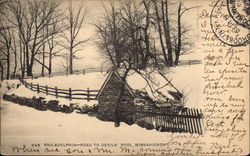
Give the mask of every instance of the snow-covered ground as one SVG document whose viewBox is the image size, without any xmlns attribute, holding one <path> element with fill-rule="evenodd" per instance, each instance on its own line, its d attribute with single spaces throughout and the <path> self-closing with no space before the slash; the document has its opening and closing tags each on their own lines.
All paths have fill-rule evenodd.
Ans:
<svg viewBox="0 0 250 156">
<path fill-rule="evenodd" d="M 164 133 L 154 130 L 147 130 L 135 124 L 130 126 L 124 123 L 121 123 L 120 127 L 114 127 L 114 123 L 101 121 L 94 117 L 90 117 L 87 115 L 74 113 L 68 114 L 49 111 L 39 111 L 29 107 L 20 105 L 1 100 L 1 151 L 9 150 L 11 145 L 21 146 L 24 144 L 29 145 L 32 143 L 89 143 L 165 143 L 171 140 L 171 135 L 181 135 L 179 134 Z M 167 75 L 179 90 L 184 90 L 184 93 L 191 90 L 188 96 L 187 106 L 192 107 L 198 107 L 201 93 L 201 77 L 199 76 L 202 68 L 200 65 L 196 65 L 189 67 L 177 67 Z M 58 86 L 58 88 L 65 88 L 70 87 L 76 89 L 84 89 L 88 87 L 91 89 L 98 89 L 97 86 L 101 86 L 107 74 L 102 73 L 103 75 L 99 77 L 92 73 L 91 75 L 73 75 L 65 77 L 41 78 L 27 81 L 50 86 Z M 42 93 L 39 94 L 26 88 L 22 84 L 19 88 L 14 89 L 19 82 L 15 80 L 5 81 L 1 83 L 1 93 L 14 94 L 27 97 L 38 96 L 46 97 L 46 99 L 56 99 L 52 96 L 47 96 Z M 64 104 L 78 102 L 85 103 L 87 101 L 74 101 L 76 100 L 69 101 L 68 99 L 58 98 L 60 104 Z M 197 75 L 186 76 L 187 70 L 191 73 L 197 73 Z M 185 134 L 180 134 L 188 138 L 191 134 L 183 133 Z M 11 90 L 6 89 L 7 84 L 8 82 L 8 86 L 13 86 Z M 98 80 L 95 80 L 100 78 L 100 82 L 95 82 Z M 146 136 L 155 136 L 153 137 L 144 137 Z M 139 83 L 138 81 L 134 83 Z"/>
<path fill-rule="evenodd" d="M 68 114 L 58 112 L 46 111 L 39 111 L 29 107 L 23 106 L 9 102 L 3 101 L 1 104 L 1 151 L 11 150 L 9 148 L 13 145 L 21 147 L 25 144 L 25 145 L 29 146 L 33 143 L 38 143 L 42 144 L 47 143 L 165 143 L 171 140 L 169 133 L 162 133 L 155 130 L 147 130 L 142 128 L 135 124 L 130 126 L 124 123 L 121 123 L 120 127 L 114 127 L 114 122 L 105 122 L 101 121 L 94 117 L 90 117 L 86 115 L 74 113 Z M 192 134 L 181 134 L 184 136 L 189 136 Z M 153 137 L 144 137 L 146 136 L 155 136 Z"/>
</svg>

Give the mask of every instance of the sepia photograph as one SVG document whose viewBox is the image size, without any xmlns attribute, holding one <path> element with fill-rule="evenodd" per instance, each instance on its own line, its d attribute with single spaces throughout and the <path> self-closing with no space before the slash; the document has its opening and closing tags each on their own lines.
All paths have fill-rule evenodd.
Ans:
<svg viewBox="0 0 250 156">
<path fill-rule="evenodd" d="M 250 2 L 246 0 L 0 0 L 0 72 L 1 154 L 6 155 L 174 155 L 217 155 L 250 155 L 249 134 L 249 82 Z"/>
</svg>

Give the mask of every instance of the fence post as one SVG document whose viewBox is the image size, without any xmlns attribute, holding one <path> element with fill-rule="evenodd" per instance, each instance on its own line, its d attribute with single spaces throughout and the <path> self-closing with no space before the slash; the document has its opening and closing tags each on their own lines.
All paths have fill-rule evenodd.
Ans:
<svg viewBox="0 0 250 156">
<path fill-rule="evenodd" d="M 199 121 L 203 118 L 200 118 L 201 113 L 200 113 L 198 109 L 196 109 L 197 116 L 199 116 L 199 118 L 196 118 L 197 120 L 198 125 L 199 129 L 198 127 L 199 131 L 199 134 L 202 134 L 202 130 L 201 121 Z"/>
<path fill-rule="evenodd" d="M 47 85 L 45 86 L 46 90 L 46 95 L 48 95 L 48 86 Z"/>
<path fill-rule="evenodd" d="M 194 109 L 194 108 L 191 109 L 193 118 L 193 124 L 195 133 L 199 132 L 198 131 L 197 129 L 196 116 Z"/>
<path fill-rule="evenodd" d="M 58 98 L 58 91 L 56 86 L 55 85 L 55 90 L 56 98 Z"/>
<path fill-rule="evenodd" d="M 189 67 L 191 63 L 190 64 L 190 59 L 189 62 Z"/>
<path fill-rule="evenodd" d="M 39 95 L 40 90 L 38 82 L 37 85 L 37 92 Z"/>
<path fill-rule="evenodd" d="M 83 69 L 83 75 L 85 75 L 85 69 Z"/>
<path fill-rule="evenodd" d="M 101 68 L 101 74 L 102 72 L 102 66 Z"/>
<path fill-rule="evenodd" d="M 71 88 L 69 88 L 69 100 L 73 99 L 72 98 L 71 92 Z"/>
<path fill-rule="evenodd" d="M 192 128 L 192 126 L 190 124 L 191 120 L 190 117 L 191 113 L 190 115 L 190 109 L 187 109 L 186 116 L 187 114 L 187 119 L 186 117 L 187 122 L 188 132 L 193 133 Z"/>
<path fill-rule="evenodd" d="M 90 94 L 89 96 L 90 92 L 88 87 L 87 90 L 87 101 L 90 101 Z"/>
<path fill-rule="evenodd" d="M 31 90 L 33 90 L 33 83 L 31 81 Z"/>
</svg>

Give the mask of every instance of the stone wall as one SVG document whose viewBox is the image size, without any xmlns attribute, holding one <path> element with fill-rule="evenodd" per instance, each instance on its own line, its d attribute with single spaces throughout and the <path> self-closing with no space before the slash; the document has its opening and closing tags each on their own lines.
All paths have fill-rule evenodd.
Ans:
<svg viewBox="0 0 250 156">
<path fill-rule="evenodd" d="M 115 115 L 116 102 L 117 102 L 119 97 L 118 97 L 122 87 L 122 83 L 121 82 L 115 73 L 113 72 L 109 80 L 106 85 L 103 89 L 102 93 L 99 95 L 98 99 L 99 103 L 99 107 L 97 115 L 97 118 L 101 120 L 108 121 L 115 121 L 116 117 Z M 124 90 L 123 95 L 120 102 L 118 112 L 118 117 L 121 122 L 124 122 L 128 124 L 133 124 L 133 118 L 134 102 L 134 98 L 126 87 L 124 87 Z"/>
</svg>

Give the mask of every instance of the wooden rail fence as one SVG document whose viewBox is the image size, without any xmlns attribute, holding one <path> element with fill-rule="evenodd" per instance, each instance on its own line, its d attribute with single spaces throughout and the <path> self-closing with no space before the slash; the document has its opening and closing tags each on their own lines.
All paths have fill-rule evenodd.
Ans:
<svg viewBox="0 0 250 156">
<path fill-rule="evenodd" d="M 33 91 L 37 91 L 37 93 L 44 93 L 47 95 L 51 95 L 57 97 L 55 98 L 61 97 L 71 99 L 69 100 L 76 99 L 80 99 L 89 101 L 92 100 L 96 100 L 96 96 L 98 92 L 98 90 L 91 90 L 88 88 L 85 90 L 80 90 L 78 89 L 74 90 L 70 88 L 68 89 L 60 89 L 56 87 L 48 87 L 46 84 L 45 86 L 37 84 L 30 83 L 24 80 L 21 80 L 21 83 L 25 85 L 25 87 L 30 89 Z"/>
<path fill-rule="evenodd" d="M 103 73 L 103 72 L 107 72 L 111 69 L 102 67 L 98 67 L 96 68 L 87 68 L 75 70 L 74 69 L 73 74 L 77 74 L 78 75 L 82 74 L 84 75 L 88 73 L 98 72 Z M 55 72 L 51 73 L 51 75 L 48 73 L 44 73 L 44 76 L 41 75 L 41 73 L 33 73 L 33 75 L 25 78 L 30 78 L 32 79 L 42 77 L 50 77 L 48 78 L 55 76 L 65 76 L 72 75 L 67 71 L 57 71 L 59 72 Z"/>
<path fill-rule="evenodd" d="M 142 127 L 144 128 L 151 129 L 155 129 L 159 131 L 175 132 L 186 133 L 195 133 L 202 134 L 203 132 L 203 117 L 201 109 L 189 108 L 184 111 L 181 111 L 177 113 L 175 113 L 171 111 L 167 111 L 165 110 L 157 112 L 155 111 L 148 111 L 138 109 L 135 114 L 134 118 L 137 124 Z"/>
</svg>

